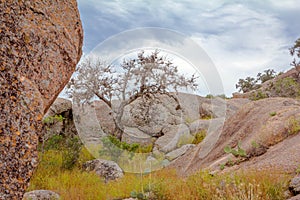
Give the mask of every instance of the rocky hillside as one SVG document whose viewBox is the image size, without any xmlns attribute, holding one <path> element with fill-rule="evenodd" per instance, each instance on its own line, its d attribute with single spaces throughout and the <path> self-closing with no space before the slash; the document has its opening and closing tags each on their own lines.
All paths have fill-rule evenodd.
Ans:
<svg viewBox="0 0 300 200">
<path fill-rule="evenodd" d="M 300 163 L 299 158 L 299 146 L 297 142 L 298 136 L 297 134 L 300 130 L 300 102 L 296 100 L 288 98 L 268 98 L 251 102 L 243 106 L 232 116 L 226 120 L 223 128 L 220 128 L 206 137 L 204 141 L 191 151 L 172 164 L 183 174 L 189 174 L 200 169 L 208 168 L 212 171 L 217 171 L 223 168 L 234 166 L 238 168 L 244 166 L 261 169 L 284 170 L 288 172 L 294 172 Z M 218 140 L 208 153 L 206 149 L 210 144 L 211 139 L 218 137 Z"/>
<path fill-rule="evenodd" d="M 128 144 L 136 143 L 145 146 L 153 146 L 154 161 L 158 162 L 158 158 L 165 163 L 169 163 L 183 154 L 197 143 L 196 138 L 200 137 L 204 137 L 223 125 L 225 118 L 231 116 L 237 111 L 239 107 L 250 101 L 246 99 L 234 99 L 226 100 L 219 98 L 206 98 L 190 94 L 179 93 L 177 96 L 178 102 L 166 95 L 162 95 L 158 98 L 158 102 L 149 102 L 146 104 L 151 106 L 147 107 L 148 115 L 143 115 L 147 112 L 141 111 L 142 99 L 140 98 L 125 107 L 122 122 L 124 126 L 124 132 L 122 137 L 122 141 Z M 76 106 L 72 108 L 71 101 L 64 99 L 57 99 L 46 114 L 45 118 L 60 116 L 64 119 L 47 125 L 48 130 L 45 137 L 49 137 L 49 134 L 59 134 L 67 136 L 79 135 L 85 146 L 97 153 L 100 150 L 94 151 L 95 146 L 102 145 L 103 137 L 113 133 L 115 129 L 115 125 L 113 117 L 114 111 L 101 101 L 96 101 L 91 105 L 85 105 L 84 110 L 76 109 Z M 119 103 L 115 100 L 113 108 L 117 108 Z M 148 117 L 151 121 L 144 120 Z M 73 121 L 73 118 L 76 125 L 76 130 Z"/>
<path fill-rule="evenodd" d="M 295 98 L 300 96 L 300 67 L 299 65 L 283 73 L 282 73 L 278 75 L 274 78 L 264 82 L 262 84 L 256 85 L 253 87 L 257 89 L 254 89 L 248 92 L 242 93 L 234 93 L 233 96 L 235 98 L 248 98 L 254 100 L 256 100 L 269 97 L 291 97 Z"/>
<path fill-rule="evenodd" d="M 0 42 L 1 46 L 0 57 L 0 91 L 1 91 L 0 102 L 0 199 L 21 199 L 26 189 L 31 176 L 37 164 L 37 151 L 38 135 L 41 131 L 41 121 L 44 114 L 68 81 L 75 67 L 81 56 L 83 33 L 76 1 L 23 1 L 25 0 L 15 1 L 10 0 L 0 2 Z"/>
</svg>

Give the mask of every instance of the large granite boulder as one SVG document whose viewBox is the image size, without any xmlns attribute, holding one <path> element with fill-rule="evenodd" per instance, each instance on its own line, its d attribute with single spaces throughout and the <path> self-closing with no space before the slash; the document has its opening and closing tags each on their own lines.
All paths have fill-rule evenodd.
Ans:
<svg viewBox="0 0 300 200">
<path fill-rule="evenodd" d="M 182 109 L 180 109 L 180 103 L 176 102 L 176 98 L 166 95 L 156 95 L 156 97 L 146 98 L 141 98 L 143 97 L 137 99 L 129 105 L 125 106 L 124 111 L 121 122 L 124 126 L 137 128 L 142 131 L 146 134 L 155 137 L 161 134 L 162 130 L 169 125 L 177 125 L 182 123 Z"/>
<path fill-rule="evenodd" d="M 41 131 L 41 123 L 42 117 L 69 79 L 75 67 L 81 56 L 81 51 L 83 36 L 82 29 L 77 4 L 75 0 L 67 1 L 37 1 L 39 0 L 27 1 L 23 0 L 17 1 L 7 0 L 9 1 L 1 1 L 0 8 L 0 45 L 1 43 L 0 60 L 0 149 L 0 199 L 21 199 L 26 189 L 31 176 L 37 164 L 37 147 L 38 135 Z"/>
</svg>

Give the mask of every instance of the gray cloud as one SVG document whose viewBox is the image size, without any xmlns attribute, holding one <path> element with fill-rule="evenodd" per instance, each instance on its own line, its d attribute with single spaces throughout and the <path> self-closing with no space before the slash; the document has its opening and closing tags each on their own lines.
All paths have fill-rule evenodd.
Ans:
<svg viewBox="0 0 300 200">
<path fill-rule="evenodd" d="M 289 68 L 289 63 L 291 59 L 288 53 L 288 47 L 293 44 L 294 40 L 299 36 L 300 25 L 298 22 L 300 7 L 297 3 L 297 0 L 290 0 L 282 1 L 270 0 L 262 1 L 258 0 L 246 1 L 242 0 L 188 1 L 149 1 L 109 1 L 87 0 L 79 0 L 79 7 L 85 31 L 84 49 L 85 53 L 90 52 L 95 46 L 111 36 L 126 30 L 141 27 L 158 27 L 167 28 L 184 33 L 190 37 L 203 47 L 215 63 L 222 77 L 226 93 L 229 94 L 235 90 L 234 86 L 238 79 L 250 75 L 256 75 L 258 72 L 267 68 L 274 68 L 277 70 L 285 70 Z"/>
</svg>

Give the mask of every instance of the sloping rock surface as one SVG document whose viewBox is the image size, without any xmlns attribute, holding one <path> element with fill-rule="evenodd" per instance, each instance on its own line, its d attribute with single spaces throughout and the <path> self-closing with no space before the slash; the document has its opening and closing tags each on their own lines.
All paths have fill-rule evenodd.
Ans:
<svg viewBox="0 0 300 200">
<path fill-rule="evenodd" d="M 9 1 L 0 0 L 0 7 L 0 91 L 1 91 L 0 100 L 0 199 L 21 199 L 25 191 L 33 171 L 37 164 L 37 147 L 38 135 L 41 131 L 41 121 L 43 115 L 67 82 L 81 56 L 81 51 L 83 36 L 81 24 L 76 1 L 37 1 L 39 0 L 27 1 L 23 0 L 17 1 L 7 0 Z"/>
<path fill-rule="evenodd" d="M 229 146 L 236 149 L 239 142 L 241 147 L 247 152 L 248 158 L 238 166 L 242 165 L 247 166 L 252 162 L 254 168 L 265 169 L 273 169 L 293 171 L 300 163 L 297 151 L 299 140 L 298 129 L 300 117 L 300 103 L 296 100 L 288 98 L 277 98 L 269 98 L 251 102 L 243 106 L 225 122 L 224 127 L 220 128 L 209 135 L 209 137 L 217 137 L 217 141 L 213 148 L 208 152 L 204 153 L 206 144 L 209 139 L 206 139 L 195 148 L 174 162 L 172 166 L 177 168 L 183 174 L 188 174 L 204 168 L 215 170 L 219 169 L 220 164 L 224 164 L 228 160 L 231 155 L 224 152 L 224 147 Z M 257 157 L 253 153 L 258 146 L 263 147 L 267 150 L 264 155 Z M 286 157 L 291 159 L 286 163 Z M 259 165 L 260 162 L 264 164 Z M 291 156 L 295 154 L 297 156 Z"/>
</svg>

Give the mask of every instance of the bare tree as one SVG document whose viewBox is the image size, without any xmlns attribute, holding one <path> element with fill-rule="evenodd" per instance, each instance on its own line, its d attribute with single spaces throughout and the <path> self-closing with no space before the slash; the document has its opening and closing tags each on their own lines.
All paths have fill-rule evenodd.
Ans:
<svg viewBox="0 0 300 200">
<path fill-rule="evenodd" d="M 140 52 L 135 59 L 123 60 L 119 67 L 114 67 L 99 60 L 95 60 L 88 58 L 79 64 L 76 70 L 76 74 L 70 81 L 67 87 L 67 94 L 72 98 L 75 103 L 88 103 L 94 100 L 95 96 L 107 104 L 112 110 L 112 99 L 119 99 L 121 102 L 114 114 L 114 120 L 117 130 L 112 134 L 121 139 L 124 128 L 121 122 L 125 106 L 131 103 L 140 97 L 145 98 L 152 98 L 157 99 L 158 95 L 165 94 L 173 98 L 178 102 L 177 98 L 169 92 L 177 92 L 179 88 L 194 89 L 198 88 L 197 87 L 195 74 L 187 78 L 183 75 L 179 73 L 178 68 L 165 56 L 159 55 L 160 51 L 156 50 L 147 56 L 144 51 Z"/>
</svg>

